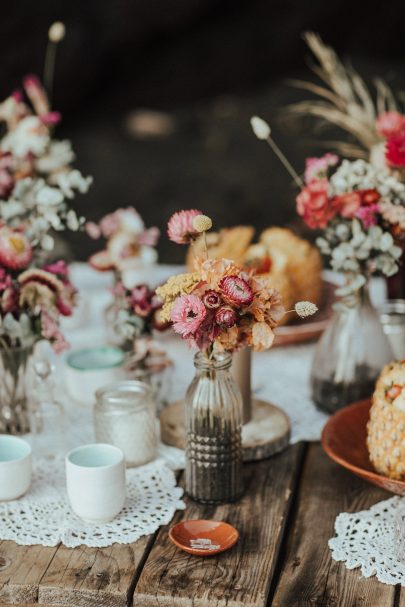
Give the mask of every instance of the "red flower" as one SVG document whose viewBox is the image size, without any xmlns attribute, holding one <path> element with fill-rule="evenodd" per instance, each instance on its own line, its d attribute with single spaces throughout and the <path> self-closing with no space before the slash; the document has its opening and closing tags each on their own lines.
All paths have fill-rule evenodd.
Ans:
<svg viewBox="0 0 405 607">
<path fill-rule="evenodd" d="M 386 159 L 388 164 L 393 167 L 405 167 L 405 132 L 395 135 L 391 136 L 387 141 L 386 146 Z"/>
<path fill-rule="evenodd" d="M 356 214 L 361 205 L 362 201 L 361 195 L 359 191 L 354 191 L 334 196 L 332 200 L 332 204 L 337 214 L 338 214 L 345 218 L 353 218 Z"/>
<path fill-rule="evenodd" d="M 251 303 L 253 299 L 253 293 L 248 283 L 243 279 L 237 276 L 226 276 L 219 282 L 219 287 L 225 295 L 227 300 L 238 305 L 247 305 Z"/>
<path fill-rule="evenodd" d="M 373 189 L 370 189 L 366 190 L 358 190 L 361 195 L 362 201 L 362 205 L 372 205 L 376 204 L 379 200 L 381 196 L 379 192 L 377 190 Z"/>
<path fill-rule="evenodd" d="M 225 328 L 231 328 L 236 324 L 237 320 L 237 316 L 235 312 L 232 308 L 228 307 L 222 307 L 216 311 L 215 318 L 216 323 L 221 326 Z"/>
<path fill-rule="evenodd" d="M 222 301 L 220 296 L 216 291 L 212 290 L 207 290 L 202 299 L 205 306 L 210 309 L 215 309 L 219 307 L 221 305 Z"/>
<path fill-rule="evenodd" d="M 328 197 L 328 179 L 321 179 L 319 180 L 314 180 L 302 189 L 296 200 L 298 214 L 303 217 L 304 222 L 312 229 L 321 228 L 325 228 L 330 220 L 336 215 L 336 211 Z"/>
<path fill-rule="evenodd" d="M 28 266 L 32 259 L 33 254 L 31 245 L 27 237 L 16 229 L 12 229 L 5 226 L 0 229 L 0 264 L 11 270 L 24 269 Z"/>
</svg>

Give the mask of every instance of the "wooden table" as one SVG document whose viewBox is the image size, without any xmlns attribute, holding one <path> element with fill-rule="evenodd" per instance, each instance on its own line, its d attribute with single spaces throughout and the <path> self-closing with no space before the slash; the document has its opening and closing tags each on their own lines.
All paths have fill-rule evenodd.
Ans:
<svg viewBox="0 0 405 607">
<path fill-rule="evenodd" d="M 238 528 L 242 534 L 239 543 L 227 553 L 207 558 L 192 557 L 175 548 L 168 540 L 168 527 L 163 527 L 155 534 L 130 545 L 115 545 L 108 548 L 24 547 L 8 541 L 0 542 L 0 604 L 90 607 L 120 607 L 128 605 L 143 607 L 254 607 L 264 606 L 405 607 L 405 590 L 360 577 L 359 570 L 348 571 L 343 564 L 332 561 L 327 542 L 334 534 L 333 526 L 336 515 L 342 511 L 358 511 L 388 497 L 386 493 L 358 479 L 329 460 L 323 453 L 319 444 L 299 444 L 270 459 L 245 466 L 247 491 L 239 504 L 203 508 L 189 501 L 186 511 L 176 513 L 175 522 L 189 518 L 208 518 L 226 520 Z"/>
</svg>

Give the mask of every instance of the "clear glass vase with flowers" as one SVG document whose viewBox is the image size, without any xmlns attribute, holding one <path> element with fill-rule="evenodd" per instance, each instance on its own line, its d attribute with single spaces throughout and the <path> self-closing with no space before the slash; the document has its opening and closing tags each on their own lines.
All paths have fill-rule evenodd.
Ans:
<svg viewBox="0 0 405 607">
<path fill-rule="evenodd" d="M 50 341 L 57 353 L 67 346 L 59 327 L 60 317 L 71 315 L 76 302 L 76 293 L 70 281 L 65 261 L 46 263 L 52 254 L 55 244 L 55 235 L 65 230 L 78 231 L 85 222 L 72 207 L 71 201 L 77 193 L 86 193 L 92 181 L 92 177 L 85 177 L 72 165 L 74 154 L 69 140 L 56 140 L 54 130 L 61 118 L 60 112 L 52 111 L 48 92 L 51 94 L 56 46 L 65 36 L 65 27 L 58 21 L 50 27 L 45 69 L 48 94 L 37 77 L 32 74 L 24 78 L 22 89 L 14 92 L 0 104 L 0 121 L 3 127 L 0 139 L 0 413 L 0 432 L 25 433 L 29 431 L 29 418 L 27 408 L 27 372 L 35 343 L 42 339 Z"/>
<path fill-rule="evenodd" d="M 250 346 L 255 350 L 263 350 L 271 347 L 274 337 L 274 329 L 285 313 L 279 293 L 269 285 L 269 279 L 252 271 L 246 271 L 232 261 L 224 259 L 209 259 L 207 253 L 205 258 L 195 258 L 194 271 L 172 277 L 156 291 L 163 302 L 161 313 L 162 320 L 171 322 L 174 330 L 192 347 L 196 347 L 198 351 L 194 359 L 196 374 L 185 396 L 186 442 L 186 491 L 191 498 L 202 503 L 220 503 L 238 499 L 243 491 L 241 434 L 242 418 L 242 397 L 235 381 L 229 372 L 232 362 L 232 353 L 244 347 Z M 170 239 L 179 244 L 187 244 L 199 238 L 205 239 L 205 232 L 211 228 L 212 221 L 198 210 L 176 212 L 168 223 L 168 234 Z M 301 302 L 295 307 L 303 316 L 313 314 L 317 309 L 310 302 Z"/>
<path fill-rule="evenodd" d="M 332 321 L 321 337 L 314 358 L 311 375 L 312 395 L 318 407 L 328 412 L 332 412 L 349 403 L 371 396 L 374 384 L 383 366 L 393 358 L 393 352 L 381 324 L 379 317 L 370 300 L 368 290 L 368 280 L 373 275 L 393 276 L 398 272 L 401 261 L 402 249 L 395 241 L 399 234 L 405 234 L 400 218 L 405 212 L 405 184 L 385 168 L 380 169 L 363 159 L 350 161 L 329 153 L 319 158 L 307 158 L 304 181 L 298 176 L 272 139 L 270 128 L 262 119 L 256 117 L 252 119 L 252 128 L 258 138 L 267 141 L 292 175 L 300 191 L 296 200 L 298 213 L 309 228 L 318 231 L 316 242 L 325 259 L 333 270 L 344 274 L 344 285 L 335 292 L 340 298 Z"/>
</svg>

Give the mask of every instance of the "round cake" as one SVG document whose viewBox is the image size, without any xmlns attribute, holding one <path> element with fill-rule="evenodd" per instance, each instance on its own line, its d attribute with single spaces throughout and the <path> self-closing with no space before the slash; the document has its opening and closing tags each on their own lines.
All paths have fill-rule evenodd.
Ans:
<svg viewBox="0 0 405 607">
<path fill-rule="evenodd" d="M 370 417 L 367 428 L 367 444 L 371 461 L 377 471 L 392 479 L 405 480 L 405 361 L 389 363 L 383 370 L 377 382 L 370 411 Z"/>
</svg>

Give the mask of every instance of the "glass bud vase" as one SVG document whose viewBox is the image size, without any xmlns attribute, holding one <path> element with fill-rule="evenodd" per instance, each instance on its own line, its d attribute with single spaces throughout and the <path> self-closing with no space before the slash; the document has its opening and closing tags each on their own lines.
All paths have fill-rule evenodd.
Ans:
<svg viewBox="0 0 405 607">
<path fill-rule="evenodd" d="M 194 361 L 196 373 L 185 397 L 187 442 L 186 451 L 186 493 L 197 502 L 212 504 L 234 501 L 239 498 L 243 490 L 241 433 L 242 421 L 242 396 L 229 371 L 232 363 L 232 356 L 228 353 L 215 354 L 211 359 L 201 352 L 196 354 Z"/>
<path fill-rule="evenodd" d="M 369 397 L 373 394 L 375 383 L 384 365 L 394 359 L 391 346 L 385 334 L 378 314 L 370 301 L 368 285 L 367 283 L 349 298 L 344 298 L 338 303 L 333 317 L 318 343 L 313 361 L 310 380 L 313 400 L 318 408 L 328 413 L 332 413 L 349 404 Z"/>
<path fill-rule="evenodd" d="M 27 434 L 30 430 L 27 391 L 27 377 L 29 366 L 33 351 L 33 345 L 25 347 L 8 347 L 0 348 L 0 433 L 15 434 Z"/>
</svg>

